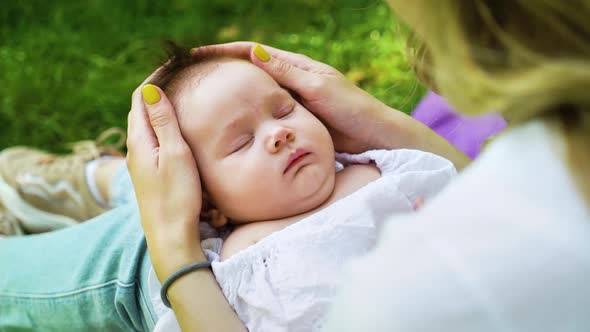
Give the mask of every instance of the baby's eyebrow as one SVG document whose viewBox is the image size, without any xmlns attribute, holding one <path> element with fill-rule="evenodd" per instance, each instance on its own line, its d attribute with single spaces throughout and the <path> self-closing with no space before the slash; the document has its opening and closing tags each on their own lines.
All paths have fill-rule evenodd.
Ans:
<svg viewBox="0 0 590 332">
<path fill-rule="evenodd" d="M 222 128 L 217 136 L 218 138 L 217 143 L 222 142 L 227 139 L 227 137 L 231 135 L 234 131 L 234 128 L 239 128 L 240 124 L 244 122 L 245 118 L 243 115 L 242 116 L 238 116 L 233 119 L 227 124 Z"/>
<path fill-rule="evenodd" d="M 282 88 L 277 88 L 279 89 L 273 89 L 273 91 L 269 93 L 268 93 L 262 98 L 265 99 L 266 103 L 276 103 L 281 100 L 282 100 L 286 97 L 290 96 L 290 93 L 286 90 Z"/>
</svg>

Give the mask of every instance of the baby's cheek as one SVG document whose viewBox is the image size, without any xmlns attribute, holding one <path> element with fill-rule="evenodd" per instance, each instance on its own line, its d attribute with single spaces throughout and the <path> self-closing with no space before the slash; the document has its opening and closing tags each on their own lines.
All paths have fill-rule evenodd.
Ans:
<svg viewBox="0 0 590 332">
<path fill-rule="evenodd" d="M 258 172 L 247 165 L 225 168 L 225 169 L 218 174 L 219 184 L 226 196 L 242 200 L 246 199 L 250 196 L 255 195 L 258 188 L 262 184 L 258 176 Z"/>
</svg>

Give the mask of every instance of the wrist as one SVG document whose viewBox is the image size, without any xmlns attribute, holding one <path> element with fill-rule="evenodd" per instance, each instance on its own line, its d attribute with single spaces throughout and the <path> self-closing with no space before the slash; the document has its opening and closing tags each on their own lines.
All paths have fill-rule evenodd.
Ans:
<svg viewBox="0 0 590 332">
<path fill-rule="evenodd" d="M 177 239 L 170 240 L 168 239 L 164 240 L 161 238 L 156 241 L 147 239 L 146 238 L 151 261 L 159 280 L 162 281 L 178 270 L 188 265 L 198 262 L 206 261 L 207 259 L 198 239 L 192 241 L 188 243 Z"/>
<path fill-rule="evenodd" d="M 175 282 L 188 274 L 205 268 L 210 269 L 212 264 L 208 261 L 200 261 L 186 266 L 178 270 L 171 275 L 166 280 L 162 285 L 161 289 L 160 294 L 161 299 L 165 306 L 171 309 L 171 304 L 168 297 L 168 290 Z"/>
<path fill-rule="evenodd" d="M 158 256 L 159 258 L 152 259 L 152 265 L 160 282 L 163 282 L 173 274 L 183 268 L 197 262 L 203 262 L 207 261 L 206 256 L 202 252 L 194 255 L 180 255 L 177 253 L 165 256 Z"/>
<path fill-rule="evenodd" d="M 375 112 L 377 118 L 375 122 L 381 126 L 377 128 L 373 131 L 373 148 L 390 149 L 409 148 L 429 152 L 439 155 L 451 161 L 459 171 L 469 164 L 472 161 L 463 153 L 441 136 L 424 124 L 404 113 L 396 110 L 383 104 L 377 106 L 379 111 Z"/>
<path fill-rule="evenodd" d="M 414 149 L 432 153 L 444 157 L 453 163 L 456 169 L 460 171 L 470 163 L 472 160 L 443 137 L 426 125 L 406 114 L 398 111 L 389 112 L 389 118 L 383 121 L 389 125 L 388 131 L 391 135 L 383 135 L 383 139 L 390 141 L 388 149 L 403 148 Z"/>
</svg>

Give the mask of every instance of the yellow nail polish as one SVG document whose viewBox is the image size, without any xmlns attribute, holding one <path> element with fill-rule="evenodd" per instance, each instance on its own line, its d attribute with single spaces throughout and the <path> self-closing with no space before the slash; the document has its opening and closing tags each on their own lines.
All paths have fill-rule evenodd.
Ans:
<svg viewBox="0 0 590 332">
<path fill-rule="evenodd" d="M 255 48 L 254 49 L 254 54 L 257 58 L 263 62 L 266 62 L 270 60 L 270 56 L 268 52 L 259 44 L 256 44 Z"/>
<path fill-rule="evenodd" d="M 151 84 L 146 84 L 142 89 L 142 95 L 146 103 L 150 105 L 157 103 L 160 99 L 161 98 L 159 92 L 155 86 Z"/>
</svg>

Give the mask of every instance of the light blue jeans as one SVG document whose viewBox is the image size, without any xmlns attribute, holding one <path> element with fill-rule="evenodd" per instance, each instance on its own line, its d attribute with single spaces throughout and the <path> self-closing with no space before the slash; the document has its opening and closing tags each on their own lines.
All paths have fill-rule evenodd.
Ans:
<svg viewBox="0 0 590 332">
<path fill-rule="evenodd" d="M 54 232 L 0 240 L 0 331 L 150 331 L 154 328 L 156 317 L 147 292 L 147 278 L 151 265 L 132 187 L 127 169 L 124 165 L 118 171 L 113 180 L 111 192 L 115 208 L 82 224 Z"/>
</svg>

